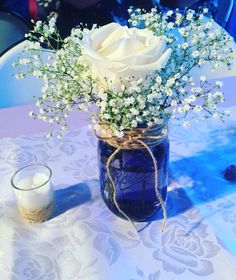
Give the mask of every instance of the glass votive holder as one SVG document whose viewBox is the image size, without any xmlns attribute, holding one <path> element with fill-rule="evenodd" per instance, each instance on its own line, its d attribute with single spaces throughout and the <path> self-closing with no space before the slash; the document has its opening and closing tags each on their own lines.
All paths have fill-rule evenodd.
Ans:
<svg viewBox="0 0 236 280">
<path fill-rule="evenodd" d="M 25 220 L 31 223 L 40 223 L 46 221 L 52 215 L 54 208 L 54 193 L 51 184 L 51 179 L 52 171 L 48 166 L 40 164 L 33 164 L 24 167 L 20 169 L 12 176 L 11 181 L 12 187 L 14 188 L 17 199 L 17 203 L 21 214 Z"/>
</svg>

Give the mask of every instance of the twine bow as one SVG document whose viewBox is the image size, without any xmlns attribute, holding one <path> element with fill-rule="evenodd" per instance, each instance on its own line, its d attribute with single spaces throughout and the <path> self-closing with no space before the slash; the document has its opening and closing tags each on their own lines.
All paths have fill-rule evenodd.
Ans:
<svg viewBox="0 0 236 280">
<path fill-rule="evenodd" d="M 106 137 L 106 131 L 109 131 L 109 126 L 103 124 L 99 127 L 101 127 L 101 131 L 105 131 L 105 133 L 103 132 L 99 136 L 95 130 L 95 134 L 99 140 L 105 141 L 110 145 L 116 148 L 116 149 L 110 156 L 107 161 L 106 167 L 109 180 L 110 179 L 113 190 L 113 200 L 116 207 L 121 214 L 135 226 L 133 222 L 124 211 L 120 208 L 116 198 L 116 187 L 110 171 L 110 166 L 112 161 L 119 152 L 123 149 L 139 149 L 143 147 L 147 150 L 153 162 L 154 170 L 155 185 L 154 185 L 156 197 L 157 197 L 161 205 L 163 212 L 163 217 L 164 217 L 161 228 L 161 232 L 165 231 L 164 230 L 167 218 L 167 213 L 165 205 L 161 195 L 158 189 L 158 167 L 157 162 L 150 148 L 150 146 L 156 145 L 159 141 L 160 144 L 167 136 L 167 127 L 165 126 L 162 127 L 162 135 L 154 135 L 160 130 L 160 126 L 156 125 L 149 128 L 139 128 L 135 130 L 126 130 L 123 138 L 121 139 L 114 136 Z"/>
</svg>

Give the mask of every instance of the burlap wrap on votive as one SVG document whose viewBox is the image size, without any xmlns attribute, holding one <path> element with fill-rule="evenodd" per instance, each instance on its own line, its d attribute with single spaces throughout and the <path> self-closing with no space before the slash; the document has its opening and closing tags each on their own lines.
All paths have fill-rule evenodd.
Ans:
<svg viewBox="0 0 236 280">
<path fill-rule="evenodd" d="M 55 207 L 55 201 L 53 200 L 46 208 L 42 208 L 33 210 L 29 210 L 24 208 L 19 205 L 19 210 L 21 214 L 26 221 L 30 223 L 41 223 L 47 220 L 51 217 Z"/>
</svg>

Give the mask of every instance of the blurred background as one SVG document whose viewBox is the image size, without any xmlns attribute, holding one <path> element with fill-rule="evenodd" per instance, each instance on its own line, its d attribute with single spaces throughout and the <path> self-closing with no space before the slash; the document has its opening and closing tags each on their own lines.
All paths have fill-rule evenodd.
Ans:
<svg viewBox="0 0 236 280">
<path fill-rule="evenodd" d="M 197 10 L 206 7 L 209 9 L 209 15 L 212 15 L 216 22 L 220 24 L 224 28 L 236 39 L 236 6 L 233 0 L 149 0 L 0 0 L 0 55 L 15 44 L 24 39 L 24 34 L 28 32 L 31 27 L 31 19 L 38 20 L 45 20 L 50 14 L 57 14 L 57 25 L 63 37 L 69 35 L 71 28 L 81 23 L 85 23 L 91 26 L 94 22 L 99 25 L 103 25 L 112 21 L 118 22 L 126 25 L 128 17 L 127 9 L 131 6 L 138 8 L 144 8 L 149 11 L 152 7 L 156 7 L 160 10 L 165 11 L 169 9 L 178 8 L 183 11 L 186 7 Z"/>
</svg>

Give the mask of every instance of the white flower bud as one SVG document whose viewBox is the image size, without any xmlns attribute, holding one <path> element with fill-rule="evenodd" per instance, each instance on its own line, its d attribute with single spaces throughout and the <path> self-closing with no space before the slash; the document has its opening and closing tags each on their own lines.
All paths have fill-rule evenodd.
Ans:
<svg viewBox="0 0 236 280">
<path fill-rule="evenodd" d="M 185 128 L 189 128 L 190 126 L 190 121 L 185 121 L 183 124 L 184 129 Z"/>
</svg>

